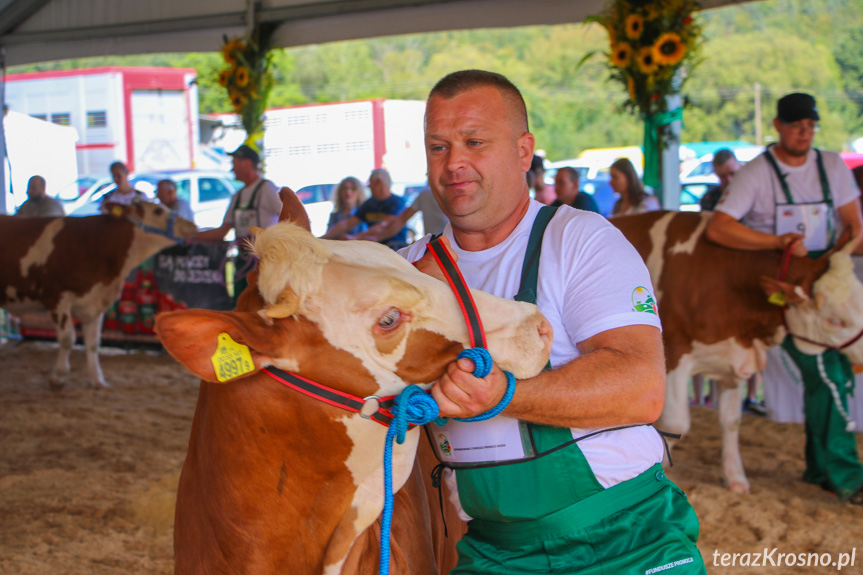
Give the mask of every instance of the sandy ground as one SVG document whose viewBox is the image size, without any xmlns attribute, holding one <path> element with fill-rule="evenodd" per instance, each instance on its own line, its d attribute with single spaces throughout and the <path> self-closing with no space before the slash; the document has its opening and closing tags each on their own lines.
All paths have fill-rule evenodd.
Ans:
<svg viewBox="0 0 863 575">
<path fill-rule="evenodd" d="M 73 351 L 73 375 L 63 392 L 48 391 L 47 375 L 56 354 L 56 343 L 26 342 L 15 347 L 0 347 L 0 554 L 1 574 L 166 574 L 172 572 L 172 527 L 175 490 L 185 451 L 197 393 L 197 381 L 164 353 L 105 351 L 101 362 L 111 389 L 98 391 L 87 388 L 82 350 Z M 742 453 L 752 486 L 750 495 L 728 493 L 720 484 L 720 436 L 715 412 L 704 407 L 694 410 L 693 432 L 675 449 L 675 467 L 668 473 L 687 493 L 701 521 L 700 547 L 710 574 L 731 575 L 741 573 L 818 574 L 835 572 L 835 567 L 736 567 L 713 565 L 713 553 L 754 553 L 774 548 L 783 553 L 849 553 L 857 546 L 855 567 L 846 567 L 842 573 L 863 573 L 863 508 L 840 504 L 833 495 L 799 481 L 804 467 L 802 425 L 776 424 L 761 418 L 745 414 L 741 434 Z M 863 436 L 858 436 L 858 444 L 863 450 Z"/>
</svg>

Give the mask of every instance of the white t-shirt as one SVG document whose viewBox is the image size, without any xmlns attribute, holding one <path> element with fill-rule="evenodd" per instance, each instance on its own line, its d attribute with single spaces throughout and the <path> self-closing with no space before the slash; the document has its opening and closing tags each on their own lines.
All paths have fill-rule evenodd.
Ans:
<svg viewBox="0 0 863 575">
<path fill-rule="evenodd" d="M 559 367 L 578 357 L 577 343 L 613 328 L 640 324 L 661 327 L 652 298 L 653 289 L 648 271 L 638 253 L 619 231 L 600 215 L 563 206 L 559 208 L 544 234 L 538 276 L 537 305 L 553 327 L 554 337 L 551 355 L 551 366 Z M 543 204 L 531 199 L 528 213 L 505 241 L 487 250 L 472 252 L 461 250 L 456 244 L 449 224 L 444 231 L 458 257 L 458 265 L 468 286 L 511 300 L 518 293 L 522 266 L 533 221 Z M 578 443 L 600 484 L 606 488 L 634 477 L 663 459 L 663 445 L 658 433 L 649 425 L 598 434 Z M 428 236 L 399 252 L 412 263 L 425 253 Z M 594 430 L 572 429 L 573 437 L 580 437 Z M 636 311 L 636 306 L 655 312 Z"/>
<path fill-rule="evenodd" d="M 224 222 L 234 224 L 234 210 L 246 207 L 250 202 L 257 186 L 262 183 L 255 199 L 255 205 L 249 205 L 248 209 L 258 209 L 259 219 L 258 227 L 267 228 L 277 223 L 282 207 L 282 202 L 278 195 L 279 188 L 272 182 L 268 180 L 263 180 L 259 179 L 243 187 L 237 194 L 238 198 L 234 199 L 225 215 Z"/>
<path fill-rule="evenodd" d="M 762 154 L 746 164 L 738 171 L 714 209 L 727 214 L 749 227 L 764 233 L 775 234 L 775 205 L 787 203 L 780 181 L 766 157 Z M 803 165 L 795 167 L 784 164 L 774 155 L 780 170 L 784 174 L 794 203 L 822 202 L 823 198 L 815 150 L 811 148 Z M 860 194 L 852 174 L 837 153 L 821 151 L 822 159 L 835 209 L 856 200 Z"/>
</svg>

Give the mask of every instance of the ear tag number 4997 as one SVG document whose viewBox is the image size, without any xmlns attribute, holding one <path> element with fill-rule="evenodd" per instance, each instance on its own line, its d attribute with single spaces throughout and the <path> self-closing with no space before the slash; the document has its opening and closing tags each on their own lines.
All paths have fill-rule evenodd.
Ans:
<svg viewBox="0 0 863 575">
<path fill-rule="evenodd" d="M 219 333 L 218 340 L 218 345 L 216 351 L 211 358 L 217 379 L 220 382 L 228 381 L 254 371 L 255 367 L 248 347 L 233 340 L 228 333 Z"/>
</svg>

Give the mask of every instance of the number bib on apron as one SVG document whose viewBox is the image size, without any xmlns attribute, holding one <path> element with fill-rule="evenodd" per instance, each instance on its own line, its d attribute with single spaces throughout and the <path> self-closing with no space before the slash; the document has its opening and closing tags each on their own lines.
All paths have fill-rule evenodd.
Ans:
<svg viewBox="0 0 863 575">
<path fill-rule="evenodd" d="M 795 203 L 786 181 L 787 175 L 782 173 L 777 162 L 769 150 L 764 152 L 766 159 L 773 169 L 780 183 L 786 203 L 776 201 L 774 229 L 776 235 L 781 235 L 787 233 L 798 233 L 804 236 L 804 245 L 809 252 L 822 251 L 831 247 L 835 241 L 834 211 L 829 184 L 823 164 L 821 153 L 816 149 L 817 164 L 823 197 L 822 202 Z"/>
</svg>

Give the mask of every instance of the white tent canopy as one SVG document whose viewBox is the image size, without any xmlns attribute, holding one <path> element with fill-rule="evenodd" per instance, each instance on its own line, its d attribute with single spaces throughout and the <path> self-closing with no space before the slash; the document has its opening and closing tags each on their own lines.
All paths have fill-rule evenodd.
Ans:
<svg viewBox="0 0 863 575">
<path fill-rule="evenodd" d="M 256 2 L 247 0 L 0 0 L 0 46 L 6 49 L 6 66 L 81 57 L 162 52 L 215 51 L 220 47 L 222 35 L 240 35 L 254 22 L 281 23 L 274 39 L 276 45 L 286 47 L 360 38 L 459 29 L 545 25 L 579 22 L 602 9 L 604 0 L 268 0 Z M 746 0 L 702 0 L 704 8 L 740 3 Z"/>
<path fill-rule="evenodd" d="M 259 0 L 33 0 L 0 0 L 0 67 L 91 56 L 219 50 L 223 35 L 242 35 L 256 23 L 279 23 L 274 39 L 275 45 L 285 47 L 380 36 L 461 29 L 545 25 L 579 22 L 602 9 L 603 0 Z M 750 0 L 702 0 L 702 6 L 709 9 Z M 5 152 L 0 118 L 0 158 Z M 0 165 L 0 190 L 4 185 L 3 169 Z M 0 79 L 0 103 L 3 87 Z"/>
</svg>

